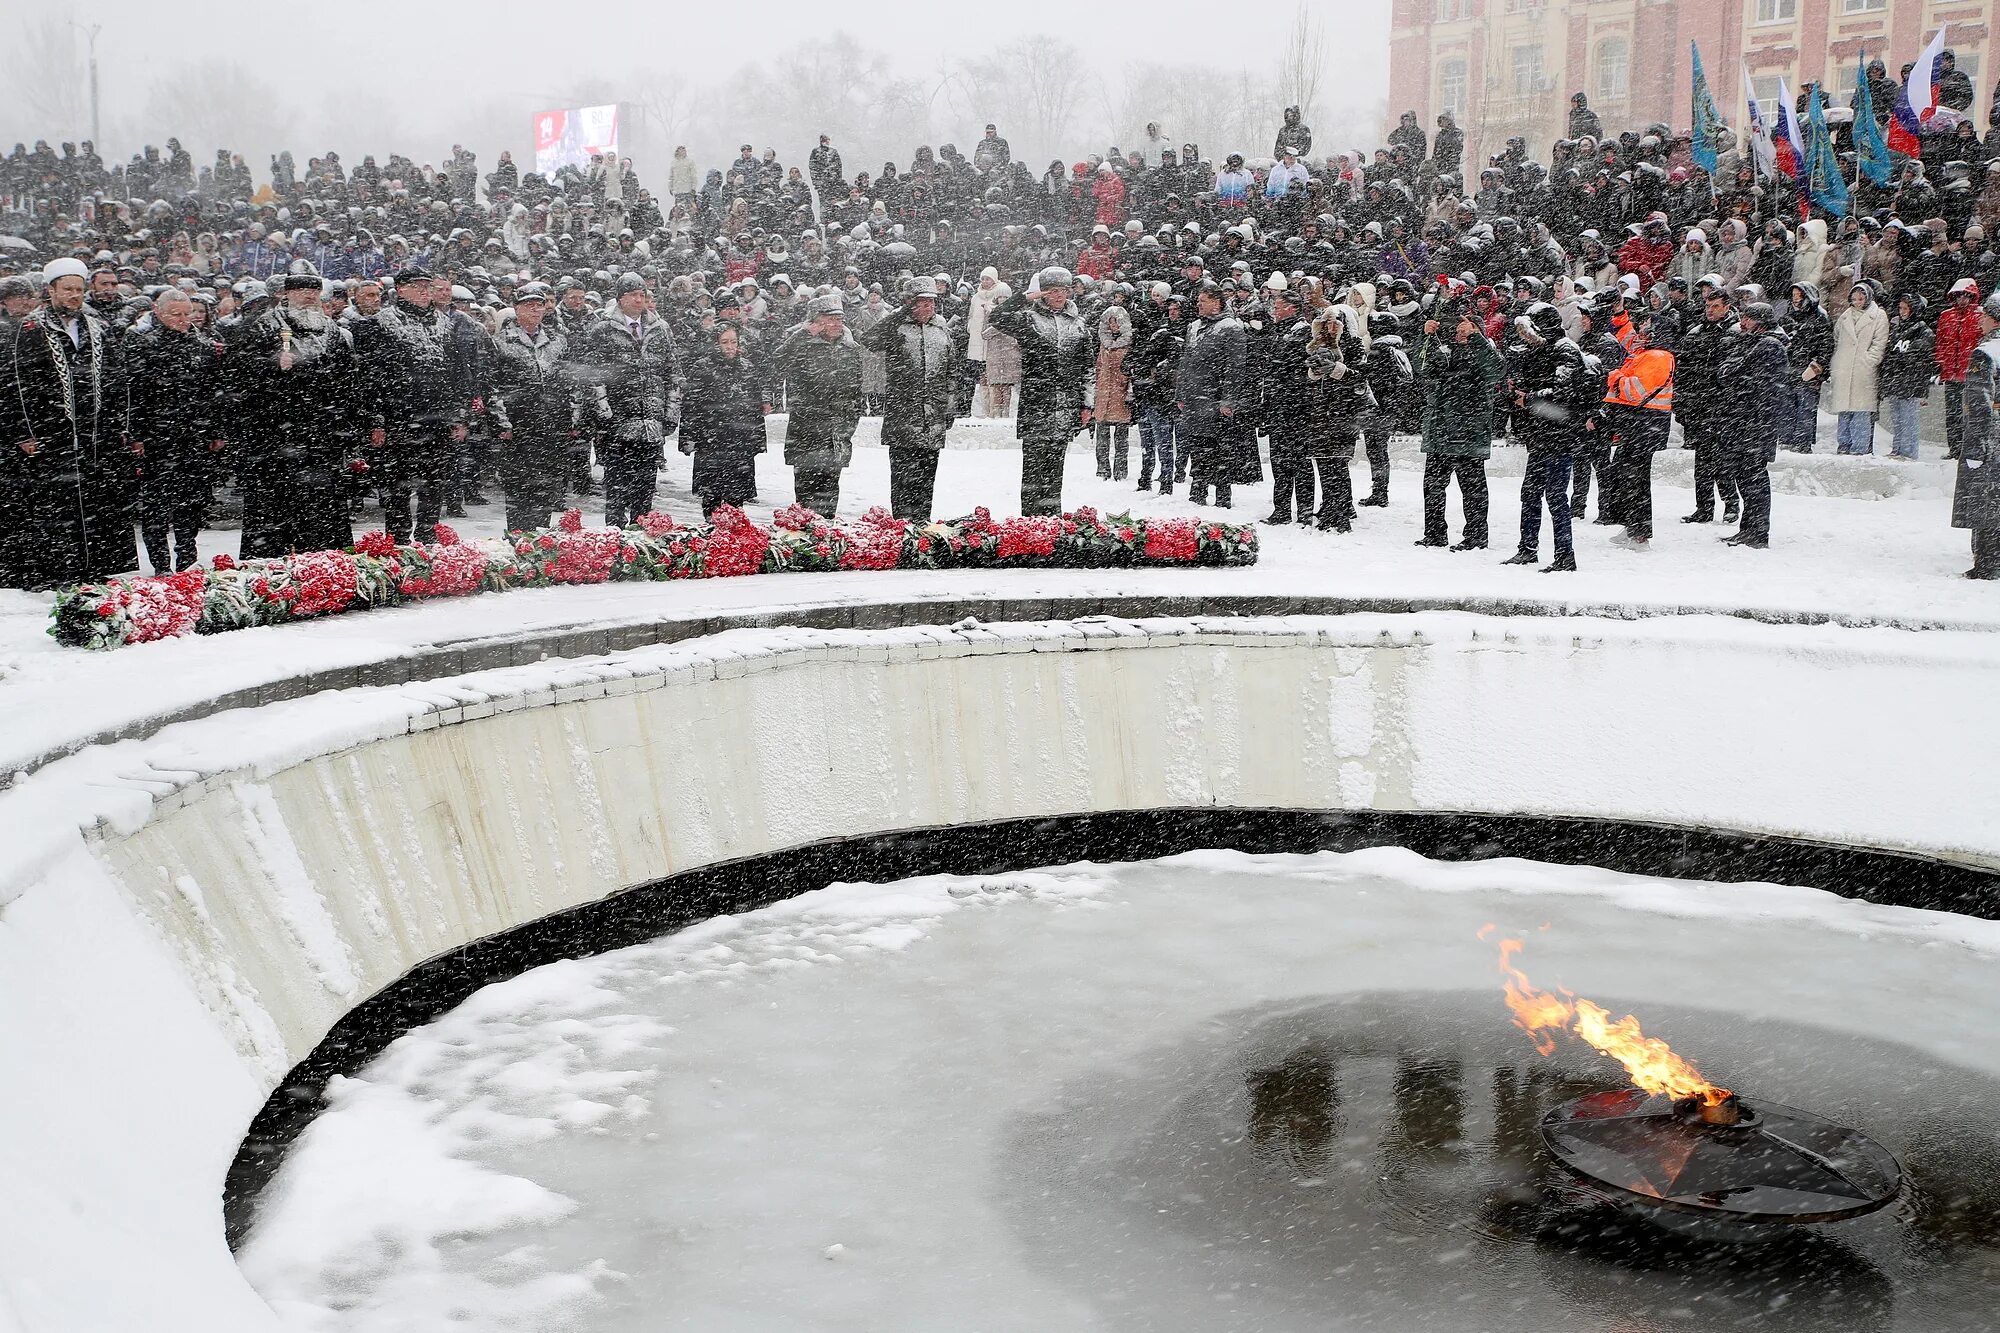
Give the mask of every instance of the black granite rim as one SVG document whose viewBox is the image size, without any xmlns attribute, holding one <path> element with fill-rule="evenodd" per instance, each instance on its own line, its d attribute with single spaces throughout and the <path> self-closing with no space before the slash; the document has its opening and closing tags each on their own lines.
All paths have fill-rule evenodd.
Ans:
<svg viewBox="0 0 2000 1333">
<path fill-rule="evenodd" d="M 26 760 L 12 772 L 15 779 L 91 746 L 145 738 L 170 725 L 332 690 L 408 684 L 548 660 L 586 657 L 693 640 L 739 629 L 786 628 L 875 630 L 955 623 L 969 617 L 988 623 L 1019 623 L 1107 616 L 1129 619 L 1213 617 L 1333 616 L 1451 611 L 1501 618 L 1640 620 L 1667 617 L 1717 616 L 1777 626 L 1812 626 L 1993 633 L 1991 625 L 1926 619 L 1699 605 L 1572 604 L 1534 599 L 1137 593 L 960 597 L 887 601 L 809 603 L 696 616 L 667 616 L 634 623 L 586 625 L 527 634 L 443 642 L 375 662 L 308 671 L 76 737 Z"/>
<path fill-rule="evenodd" d="M 1784 838 L 1627 821 L 1435 812 L 1326 812 L 1260 809 L 1192 808 L 1099 813 L 900 831 L 809 844 L 686 871 L 483 938 L 420 965 L 343 1016 L 310 1056 L 291 1070 L 251 1123 L 227 1177 L 222 1203 L 226 1234 L 232 1249 L 244 1240 L 259 1198 L 293 1141 L 317 1113 L 329 1078 L 358 1070 L 404 1033 L 448 1011 L 482 987 L 560 959 L 594 955 L 650 940 L 720 914 L 753 910 L 839 881 L 886 881 L 929 873 L 992 874 L 1075 861 L 1148 859 L 1211 847 L 1264 855 L 1401 845 L 1433 859 L 1458 861 L 1518 857 L 1690 880 L 1800 884 L 1871 902 L 2000 920 L 2000 873 L 1925 857 Z"/>
</svg>

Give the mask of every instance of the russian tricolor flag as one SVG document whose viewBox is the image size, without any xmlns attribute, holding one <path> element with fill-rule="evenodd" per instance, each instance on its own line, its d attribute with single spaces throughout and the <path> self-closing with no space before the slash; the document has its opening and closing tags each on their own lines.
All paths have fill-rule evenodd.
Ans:
<svg viewBox="0 0 2000 1333">
<path fill-rule="evenodd" d="M 1803 139 L 1799 129 L 1795 104 L 1790 91 L 1780 75 L 1773 139 L 1776 168 L 1797 179 L 1805 156 Z"/>
<path fill-rule="evenodd" d="M 1896 97 L 1889 124 L 1888 145 L 1893 151 L 1912 156 L 1920 154 L 1922 134 L 1939 106 L 1939 72 L 1948 27 L 1947 23 L 1941 27 L 1912 67 L 1910 77 Z"/>
</svg>

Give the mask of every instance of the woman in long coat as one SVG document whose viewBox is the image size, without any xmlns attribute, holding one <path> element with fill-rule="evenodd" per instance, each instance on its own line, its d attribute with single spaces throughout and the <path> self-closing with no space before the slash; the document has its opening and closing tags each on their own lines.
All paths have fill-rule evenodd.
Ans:
<svg viewBox="0 0 2000 1333">
<path fill-rule="evenodd" d="M 713 343 L 690 359 L 684 400 L 680 448 L 693 455 L 693 489 L 707 518 L 722 504 L 741 506 L 756 496 L 755 459 L 767 446 L 761 375 L 741 349 L 739 330 L 730 323 L 717 327 Z"/>
<path fill-rule="evenodd" d="M 968 302 L 965 322 L 967 337 L 966 355 L 969 372 L 978 372 L 985 387 L 982 416 L 1004 416 L 1006 400 L 1011 397 L 1011 385 L 1018 380 L 1018 355 L 1003 334 L 998 339 L 1009 343 L 1008 351 L 1013 354 L 1014 372 L 1003 395 L 993 377 L 993 368 L 989 362 L 989 317 L 993 309 L 1011 297 L 1013 289 L 1000 280 L 998 270 L 990 266 L 982 270 L 979 285 Z M 1002 410 L 995 410 L 996 401 L 1002 404 Z"/>
<path fill-rule="evenodd" d="M 1127 476 L 1131 425 L 1130 378 L 1124 365 L 1133 341 L 1133 325 L 1129 313 L 1120 305 L 1106 307 L 1099 319 L 1096 370 L 1092 401 L 1098 478 L 1123 480 Z"/>
<path fill-rule="evenodd" d="M 1311 425 L 1306 452 L 1317 472 L 1321 499 L 1316 521 L 1318 529 L 1349 532 L 1356 512 L 1352 492 L 1351 467 L 1363 414 L 1376 404 L 1366 376 L 1367 351 L 1358 327 L 1362 318 L 1355 306 L 1342 302 L 1328 307 L 1315 318 L 1306 352 Z"/>
<path fill-rule="evenodd" d="M 878 416 L 883 410 L 887 389 L 886 359 L 883 353 L 859 346 L 860 336 L 870 330 L 890 313 L 890 307 L 883 301 L 879 283 L 871 288 L 864 304 L 850 311 L 847 322 L 849 331 L 856 339 L 861 365 L 861 390 L 865 413 Z"/>
<path fill-rule="evenodd" d="M 1847 454 L 1872 454 L 1875 418 L 1879 408 L 1879 370 L 1889 343 L 1890 322 L 1887 312 L 1880 306 L 1872 283 L 1858 283 L 1849 291 L 1849 304 L 1835 322 L 1834 349 L 1823 407 L 1837 414 L 1838 453 Z"/>
<path fill-rule="evenodd" d="M 1965 429 L 1957 469 L 1951 525 L 1972 532 L 1973 565 L 1965 577 L 1983 580 L 2000 580 L 2000 412 L 1995 411 L 2000 405 L 2000 294 L 1986 299 L 1980 310 L 1981 343 L 1971 356 L 1964 392 Z"/>
<path fill-rule="evenodd" d="M 984 335 L 986 362 L 984 382 L 987 393 L 987 415 L 997 418 L 1005 418 L 1013 414 L 1015 394 L 1022 377 L 1020 346 L 1018 342 L 1006 333 L 989 326 Z"/>
</svg>

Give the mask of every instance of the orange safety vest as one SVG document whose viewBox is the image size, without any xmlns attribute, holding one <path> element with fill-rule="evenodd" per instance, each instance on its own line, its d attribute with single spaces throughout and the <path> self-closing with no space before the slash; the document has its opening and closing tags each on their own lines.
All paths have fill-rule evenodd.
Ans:
<svg viewBox="0 0 2000 1333">
<path fill-rule="evenodd" d="M 1632 318 L 1621 308 L 1612 315 L 1612 333 L 1616 341 L 1630 354 L 1634 331 Z"/>
<path fill-rule="evenodd" d="M 1607 404 L 1666 412 L 1673 411 L 1673 379 L 1675 359 L 1672 353 L 1658 349 L 1650 349 L 1633 355 L 1608 378 L 1608 391 L 1604 399 Z"/>
</svg>

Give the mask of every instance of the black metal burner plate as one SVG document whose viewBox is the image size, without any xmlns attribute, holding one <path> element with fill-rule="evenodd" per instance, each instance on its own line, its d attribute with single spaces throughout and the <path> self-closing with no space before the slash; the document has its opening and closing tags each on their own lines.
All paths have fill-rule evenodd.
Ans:
<svg viewBox="0 0 2000 1333">
<path fill-rule="evenodd" d="M 1744 1123 L 1729 1127 L 1708 1125 L 1677 1111 L 1671 1098 L 1630 1088 L 1588 1094 L 1552 1108 L 1539 1123 L 1542 1139 L 1557 1162 L 1579 1180 L 1616 1201 L 1739 1223 L 1797 1224 L 1836 1221 L 1868 1214 L 1889 1204 L 1901 1190 L 1902 1170 L 1894 1157 L 1871 1138 L 1805 1111 L 1769 1102 L 1747 1101 Z"/>
</svg>

